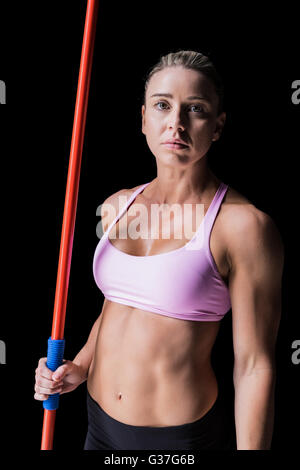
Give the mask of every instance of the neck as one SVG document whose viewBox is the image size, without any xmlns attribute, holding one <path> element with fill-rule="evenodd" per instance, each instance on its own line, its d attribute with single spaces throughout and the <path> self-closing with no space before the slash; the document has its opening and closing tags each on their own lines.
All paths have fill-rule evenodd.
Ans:
<svg viewBox="0 0 300 470">
<path fill-rule="evenodd" d="M 152 193 L 148 192 L 150 197 L 160 204 L 182 204 L 190 202 L 197 202 L 200 200 L 205 198 L 208 192 L 215 192 L 221 181 L 211 172 L 207 165 L 203 165 L 196 170 L 194 166 L 193 169 L 180 170 L 170 167 L 163 166 L 165 167 L 158 166 L 157 176 L 151 184 Z"/>
</svg>

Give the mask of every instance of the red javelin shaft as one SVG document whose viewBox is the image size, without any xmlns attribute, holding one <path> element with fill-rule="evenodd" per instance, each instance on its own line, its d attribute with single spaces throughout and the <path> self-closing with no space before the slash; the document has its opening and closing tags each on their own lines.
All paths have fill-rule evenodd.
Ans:
<svg viewBox="0 0 300 470">
<path fill-rule="evenodd" d="M 73 243 L 74 232 L 78 195 L 82 153 L 84 138 L 89 90 L 98 12 L 99 0 L 88 0 L 86 14 L 80 66 L 75 109 L 67 181 L 61 238 L 56 287 L 51 338 L 54 340 L 59 340 L 64 338 L 64 332 L 66 308 Z M 41 450 L 52 450 L 56 411 L 44 409 L 44 416 L 41 446 Z"/>
</svg>

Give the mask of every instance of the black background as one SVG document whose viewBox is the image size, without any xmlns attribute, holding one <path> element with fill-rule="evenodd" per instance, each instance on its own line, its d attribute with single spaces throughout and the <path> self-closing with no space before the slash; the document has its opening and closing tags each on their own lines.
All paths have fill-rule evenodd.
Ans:
<svg viewBox="0 0 300 470">
<path fill-rule="evenodd" d="M 276 415 L 272 451 L 296 449 L 299 439 L 300 406 L 298 382 L 300 367 L 291 363 L 292 342 L 300 337 L 298 298 L 298 195 L 299 123 L 300 107 L 291 103 L 292 82 L 300 78 L 296 33 L 297 12 L 292 8 L 273 7 L 266 12 L 251 3 L 231 9 L 214 4 L 211 8 L 197 2 L 139 5 L 100 2 L 83 153 L 65 328 L 65 357 L 72 360 L 86 340 L 93 323 L 101 312 L 103 297 L 95 284 L 92 273 L 92 258 L 97 243 L 96 226 L 99 221 L 96 210 L 106 197 L 119 189 L 135 187 L 156 177 L 156 163 L 141 132 L 141 109 L 145 75 L 161 55 L 181 49 L 196 50 L 210 56 L 225 82 L 225 107 L 227 119 L 222 137 L 209 151 L 210 166 L 219 178 L 249 198 L 256 206 L 270 215 L 276 223 L 285 244 L 285 267 L 283 281 L 283 308 L 277 347 Z M 4 5 L 2 11 L 0 79 L 6 82 L 7 104 L 1 107 L 2 242 L 2 310 L 0 324 L 0 339 L 5 341 L 7 349 L 6 365 L 0 365 L 1 393 L 1 448 L 8 449 L 22 448 L 39 453 L 43 412 L 42 403 L 34 400 L 34 372 L 39 358 L 45 356 L 51 329 L 62 219 L 86 6 L 84 1 L 56 2 L 44 4 L 19 5 L 14 12 Z M 74 392 L 62 396 L 57 414 L 54 445 L 57 450 L 80 450 L 83 446 L 87 423 L 85 404 L 86 387 L 82 385 Z M 232 398 L 232 352 L 231 313 L 224 318 L 213 354 L 215 371 L 229 403 Z"/>
</svg>

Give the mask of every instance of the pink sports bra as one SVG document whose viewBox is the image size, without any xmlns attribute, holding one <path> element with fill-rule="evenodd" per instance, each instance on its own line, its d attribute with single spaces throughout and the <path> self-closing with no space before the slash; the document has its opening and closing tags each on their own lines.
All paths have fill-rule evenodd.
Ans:
<svg viewBox="0 0 300 470">
<path fill-rule="evenodd" d="M 136 197 L 150 182 L 142 185 L 134 192 L 125 205 L 104 233 L 96 248 L 93 260 L 93 273 L 96 284 L 108 300 L 158 314 L 179 319 L 198 321 L 220 321 L 231 307 L 229 291 L 218 271 L 210 250 L 209 241 L 211 230 L 228 186 L 222 181 L 200 225 L 194 234 L 184 246 L 171 251 L 149 256 L 141 256 L 131 255 L 121 251 L 114 246 L 109 239 L 108 235 L 112 227 L 124 213 Z"/>
</svg>

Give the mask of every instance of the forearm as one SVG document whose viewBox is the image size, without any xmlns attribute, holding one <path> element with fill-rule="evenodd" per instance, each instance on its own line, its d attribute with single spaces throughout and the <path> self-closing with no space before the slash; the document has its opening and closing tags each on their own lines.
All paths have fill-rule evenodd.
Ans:
<svg viewBox="0 0 300 470">
<path fill-rule="evenodd" d="M 88 372 L 94 353 L 96 341 L 101 320 L 102 316 L 100 314 L 93 326 L 89 335 L 88 339 L 86 343 L 73 360 L 73 362 L 79 366 L 84 370 L 86 374 L 87 379 Z"/>
<path fill-rule="evenodd" d="M 256 368 L 249 373 L 235 370 L 234 375 L 235 399 L 235 420 L 236 428 L 237 450 L 269 450 L 271 445 L 273 431 L 274 417 L 274 400 L 275 378 L 275 368 Z"/>
</svg>

